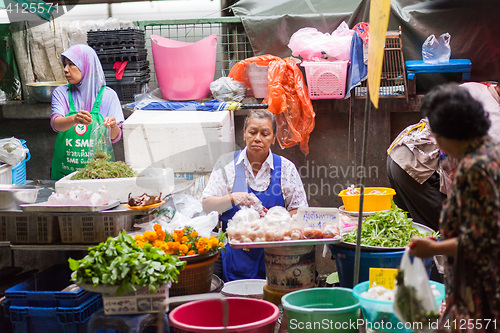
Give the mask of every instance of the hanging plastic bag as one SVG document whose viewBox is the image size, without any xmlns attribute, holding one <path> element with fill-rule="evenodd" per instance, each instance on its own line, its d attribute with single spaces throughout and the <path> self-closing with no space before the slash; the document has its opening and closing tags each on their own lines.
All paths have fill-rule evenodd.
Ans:
<svg viewBox="0 0 500 333">
<path fill-rule="evenodd" d="M 288 148 L 300 144 L 300 150 L 307 155 L 309 151 L 308 143 L 310 135 L 315 125 L 314 119 L 315 115 L 304 79 L 303 75 L 294 58 L 291 57 L 283 59 L 272 55 L 263 55 L 244 59 L 233 66 L 229 74 L 232 79 L 244 82 L 249 88 L 250 86 L 247 70 L 247 65 L 254 63 L 260 66 L 268 66 L 268 93 L 263 102 L 269 105 L 268 110 L 274 114 L 277 122 L 278 128 L 277 138 L 281 148 Z"/>
<path fill-rule="evenodd" d="M 10 138 L 0 139 L 0 162 L 6 163 L 13 166 L 22 161 L 26 158 L 26 154 L 30 151 L 25 147 L 24 147 L 21 141 L 16 138 L 12 137 Z"/>
<path fill-rule="evenodd" d="M 91 158 L 97 155 L 100 156 L 107 155 L 107 159 L 114 162 L 114 153 L 112 144 L 111 139 L 111 130 L 103 123 L 100 124 L 92 128 L 91 136 L 90 138 L 93 143 L 93 149 L 90 158 Z"/>
<path fill-rule="evenodd" d="M 449 61 L 451 54 L 451 50 L 450 43 L 451 35 L 448 33 L 444 33 L 439 37 L 439 41 L 433 34 L 428 37 L 425 41 L 422 46 L 422 58 L 425 63 L 445 63 Z"/>
<path fill-rule="evenodd" d="M 397 288 L 393 307 L 395 315 L 403 322 L 412 324 L 412 327 L 422 327 L 425 332 L 427 326 L 437 321 L 439 317 L 438 308 L 436 303 L 435 296 L 432 291 L 423 260 L 415 256 L 412 263 L 409 253 L 409 248 L 407 247 L 403 255 L 397 277 Z M 413 324 L 414 323 L 423 323 L 421 324 Z"/>
</svg>

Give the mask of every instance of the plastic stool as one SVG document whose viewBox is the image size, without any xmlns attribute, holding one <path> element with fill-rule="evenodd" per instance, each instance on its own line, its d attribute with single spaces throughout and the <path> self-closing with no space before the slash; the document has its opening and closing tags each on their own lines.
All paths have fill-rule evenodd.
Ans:
<svg viewBox="0 0 500 333">
<path fill-rule="evenodd" d="M 100 329 L 109 329 L 116 330 L 127 333 L 138 333 L 147 332 L 146 329 L 156 322 L 159 314 L 149 314 L 151 313 L 132 315 L 113 315 L 109 316 L 104 314 L 104 310 L 102 309 L 92 314 L 92 315 L 89 321 L 88 328 L 88 332 L 93 333 Z M 164 313 L 164 332 L 169 333 L 168 319 L 168 315 Z"/>
<path fill-rule="evenodd" d="M 415 75 L 421 73 L 462 73 L 462 80 L 466 81 L 470 80 L 471 67 L 472 65 L 470 59 L 451 59 L 446 63 L 438 63 L 434 64 L 426 63 L 422 60 L 410 60 L 405 62 L 406 71 L 408 80 L 408 91 L 410 95 L 415 95 L 416 93 Z"/>
</svg>

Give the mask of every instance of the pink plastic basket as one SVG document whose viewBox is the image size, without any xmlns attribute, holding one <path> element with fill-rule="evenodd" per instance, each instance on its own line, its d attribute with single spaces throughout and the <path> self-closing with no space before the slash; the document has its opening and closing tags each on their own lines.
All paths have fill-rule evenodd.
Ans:
<svg viewBox="0 0 500 333">
<path fill-rule="evenodd" d="M 216 60 L 217 36 L 214 34 L 194 43 L 190 43 L 177 41 L 155 35 L 151 35 L 151 42 L 154 65 L 159 87 L 163 98 L 170 100 L 188 100 L 201 99 L 209 97 L 211 93 L 210 88 L 210 83 L 214 80 Z"/>
<path fill-rule="evenodd" d="M 303 61 L 301 65 L 305 68 L 306 77 L 310 99 L 314 100 L 319 99 L 342 99 L 345 95 L 346 78 L 349 61 L 332 61 L 334 62 L 326 61 L 317 62 L 311 61 Z"/>
</svg>

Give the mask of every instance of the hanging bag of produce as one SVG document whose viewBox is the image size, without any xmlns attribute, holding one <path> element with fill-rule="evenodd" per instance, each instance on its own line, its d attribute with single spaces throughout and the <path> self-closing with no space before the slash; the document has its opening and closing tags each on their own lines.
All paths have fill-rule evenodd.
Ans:
<svg viewBox="0 0 500 333">
<path fill-rule="evenodd" d="M 92 128 L 91 137 L 91 142 L 93 142 L 93 149 L 91 154 L 91 158 L 95 156 L 101 157 L 107 159 L 105 160 L 114 161 L 114 153 L 111 138 L 111 130 L 103 122 Z"/>
<path fill-rule="evenodd" d="M 393 309 L 396 316 L 403 322 L 408 323 L 413 328 L 423 328 L 418 331 L 427 331 L 428 327 L 435 324 L 439 317 L 437 304 L 429 282 L 428 276 L 422 259 L 414 257 L 412 262 L 409 253 L 409 247 L 406 248 L 402 258 L 397 277 L 397 287 Z"/>
</svg>

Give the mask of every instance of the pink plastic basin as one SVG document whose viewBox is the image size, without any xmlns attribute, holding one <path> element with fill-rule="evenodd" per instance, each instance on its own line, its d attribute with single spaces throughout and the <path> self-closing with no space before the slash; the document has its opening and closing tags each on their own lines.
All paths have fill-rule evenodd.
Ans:
<svg viewBox="0 0 500 333">
<path fill-rule="evenodd" d="M 228 324 L 227 331 L 232 332 L 255 333 L 272 333 L 277 319 L 279 315 L 279 310 L 277 306 L 267 301 L 258 299 L 246 298 L 232 297 L 226 299 L 228 306 Z M 223 321 L 223 307 L 221 301 L 216 299 L 210 299 L 191 302 L 182 305 L 175 308 L 169 315 L 169 324 L 173 327 L 175 332 L 224 332 Z"/>
<path fill-rule="evenodd" d="M 151 36 L 151 40 L 153 59 L 156 74 L 159 87 L 163 98 L 169 100 L 190 100 L 207 98 L 211 95 L 210 84 L 214 80 L 216 61 L 217 36 L 214 34 L 194 43 L 189 43 L 177 41 L 154 35 Z"/>
</svg>

